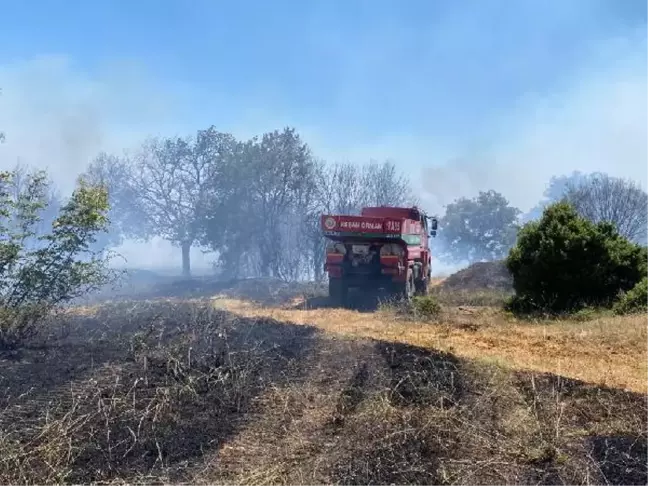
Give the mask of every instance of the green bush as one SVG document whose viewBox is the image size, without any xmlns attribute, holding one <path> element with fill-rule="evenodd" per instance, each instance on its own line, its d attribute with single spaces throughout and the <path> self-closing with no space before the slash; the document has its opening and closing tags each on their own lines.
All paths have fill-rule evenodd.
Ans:
<svg viewBox="0 0 648 486">
<path fill-rule="evenodd" d="M 426 295 L 424 296 L 414 296 L 411 300 L 393 299 L 384 300 L 379 303 L 378 310 L 390 313 L 394 313 L 399 316 L 407 319 L 420 320 L 434 320 L 441 314 L 442 307 L 435 295 Z"/>
<path fill-rule="evenodd" d="M 572 313 L 569 317 L 574 320 L 580 322 L 585 322 L 589 321 L 610 315 L 610 310 L 608 309 L 592 307 L 584 307 L 579 310 Z"/>
<path fill-rule="evenodd" d="M 415 296 L 409 301 L 405 303 L 404 310 L 407 315 L 416 319 L 427 320 L 431 320 L 437 318 L 441 311 L 441 306 L 436 297 L 432 295 L 428 295 L 424 296 Z"/>
<path fill-rule="evenodd" d="M 417 296 L 413 297 L 411 304 L 416 314 L 425 318 L 432 318 L 438 316 L 441 310 L 441 306 L 435 296 L 429 295 L 426 296 Z"/>
<path fill-rule="evenodd" d="M 648 278 L 644 277 L 638 284 L 629 291 L 623 294 L 621 298 L 615 303 L 613 309 L 614 313 L 620 315 L 634 313 L 644 313 L 648 311 Z"/>
<path fill-rule="evenodd" d="M 16 174 L 11 172 L 0 172 L 0 348 L 15 347 L 35 333 L 38 325 L 54 308 L 106 283 L 112 274 L 107 268 L 108 260 L 104 254 L 90 250 L 90 246 L 95 240 L 95 235 L 107 228 L 108 222 L 106 214 L 108 208 L 107 193 L 100 187 L 89 186 L 81 182 L 67 204 L 62 207 L 49 232 L 41 233 L 38 229 L 42 220 L 41 214 L 47 203 L 45 193 L 48 183 L 43 171 L 29 174 L 25 180 L 17 180 Z"/>
<path fill-rule="evenodd" d="M 510 251 L 506 264 L 513 277 L 513 284 L 516 294 L 507 304 L 508 309 L 517 312 L 531 312 L 538 311 L 554 313 L 577 311 L 585 307 L 611 307 L 620 292 L 626 292 L 633 288 L 648 272 L 648 251 L 620 236 L 610 223 L 595 224 L 579 216 L 569 204 L 562 202 L 547 207 L 539 221 L 529 223 L 520 230 L 516 244 Z"/>
</svg>

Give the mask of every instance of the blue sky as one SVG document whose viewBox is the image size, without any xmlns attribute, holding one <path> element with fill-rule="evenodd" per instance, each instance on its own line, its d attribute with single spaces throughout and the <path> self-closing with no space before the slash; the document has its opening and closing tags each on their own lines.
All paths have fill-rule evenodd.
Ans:
<svg viewBox="0 0 648 486">
<path fill-rule="evenodd" d="M 596 58 L 597 42 L 616 36 L 645 36 L 646 2 L 631 0 L 565 0 L 561 1 L 499 0 L 458 2 L 422 0 L 408 1 L 243 1 L 233 2 L 198 0 L 176 1 L 105 1 L 1 1 L 0 62 L 14 62 L 49 54 L 65 55 L 76 69 L 97 75 L 113 62 L 131 63 L 169 89 L 182 85 L 186 92 L 177 101 L 186 124 L 230 123 L 227 117 L 251 110 L 251 118 L 261 109 L 265 116 L 339 132 L 339 137 L 370 137 L 395 131 L 445 138 L 488 135 L 489 119 L 512 108 L 521 96 L 561 90 L 581 64 Z"/>
<path fill-rule="evenodd" d="M 538 201 L 550 176 L 577 171 L 601 170 L 646 183 L 646 102 L 646 0 L 497 0 L 325 1 L 113 0 L 32 0 L 0 2 L 0 127 L 7 132 L 7 142 L 0 147 L 0 165 L 11 165 L 18 157 L 27 163 L 48 166 L 62 185 L 69 184 L 98 149 L 118 150 L 135 144 L 148 134 L 183 134 L 212 125 L 244 137 L 287 125 L 296 126 L 318 155 L 330 160 L 391 159 L 412 178 L 429 209 L 436 211 L 455 198 L 494 187 L 525 211 Z"/>
</svg>

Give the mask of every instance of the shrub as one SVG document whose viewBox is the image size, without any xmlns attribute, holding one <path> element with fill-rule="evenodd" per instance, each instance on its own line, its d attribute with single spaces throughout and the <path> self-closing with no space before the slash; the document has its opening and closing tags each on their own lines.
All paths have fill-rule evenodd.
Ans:
<svg viewBox="0 0 648 486">
<path fill-rule="evenodd" d="M 427 318 L 432 318 L 437 317 L 441 310 L 441 306 L 435 296 L 429 295 L 426 296 L 417 296 L 413 297 L 411 303 L 414 310 L 416 314 L 422 317 Z"/>
<path fill-rule="evenodd" d="M 108 208 L 107 193 L 100 187 L 88 186 L 81 181 L 66 205 L 62 207 L 49 232 L 40 235 L 38 229 L 42 211 L 46 206 L 45 192 L 48 185 L 44 172 L 31 173 L 24 181 L 18 181 L 15 172 L 0 172 L 0 347 L 14 347 L 35 333 L 38 323 L 56 307 L 106 283 L 112 273 L 107 270 L 108 259 L 101 253 L 89 249 L 97 233 L 106 229 L 108 224 L 106 213 Z"/>
<path fill-rule="evenodd" d="M 430 320 L 437 318 L 441 311 L 441 306 L 437 299 L 434 295 L 428 295 L 424 296 L 414 296 L 410 301 L 402 301 L 397 304 L 397 311 L 401 314 L 413 319 Z"/>
<path fill-rule="evenodd" d="M 560 202 L 546 208 L 541 219 L 524 226 L 519 233 L 517 243 L 510 251 L 506 264 L 513 277 L 513 284 L 516 294 L 508 303 L 509 310 L 521 312 L 538 311 L 558 312 L 575 311 L 587 306 L 600 307 L 610 307 L 620 291 L 629 291 L 645 276 L 648 268 L 648 251 L 620 236 L 612 224 L 606 223 L 595 224 L 579 216 L 569 204 Z"/>
<path fill-rule="evenodd" d="M 620 315 L 634 313 L 644 313 L 648 311 L 648 278 L 644 277 L 638 284 L 629 291 L 623 294 L 621 298 L 615 303 L 613 309 L 614 313 Z"/>
<path fill-rule="evenodd" d="M 411 300 L 393 299 L 381 300 L 378 307 L 379 311 L 397 315 L 408 320 L 434 320 L 441 314 L 442 307 L 435 295 L 430 294 L 423 296 L 414 296 Z"/>
<path fill-rule="evenodd" d="M 570 315 L 570 318 L 576 321 L 581 322 L 585 322 L 593 320 L 604 316 L 610 312 L 599 308 L 589 307 L 584 307 Z"/>
</svg>

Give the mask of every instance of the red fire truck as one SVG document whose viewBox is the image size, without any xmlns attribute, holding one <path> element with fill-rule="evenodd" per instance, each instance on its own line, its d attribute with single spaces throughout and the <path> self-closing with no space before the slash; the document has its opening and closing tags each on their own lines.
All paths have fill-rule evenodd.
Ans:
<svg viewBox="0 0 648 486">
<path fill-rule="evenodd" d="M 359 288 L 369 290 L 385 289 L 389 292 L 405 299 L 410 299 L 414 294 L 422 295 L 427 293 L 431 275 L 431 266 L 430 237 L 436 236 L 438 221 L 417 207 L 404 208 L 400 207 L 364 207 L 359 216 L 337 215 L 326 214 L 321 216 L 321 226 L 324 236 L 329 240 L 327 244 L 325 269 L 329 278 L 329 295 L 332 302 L 337 305 L 346 305 L 349 288 Z"/>
</svg>

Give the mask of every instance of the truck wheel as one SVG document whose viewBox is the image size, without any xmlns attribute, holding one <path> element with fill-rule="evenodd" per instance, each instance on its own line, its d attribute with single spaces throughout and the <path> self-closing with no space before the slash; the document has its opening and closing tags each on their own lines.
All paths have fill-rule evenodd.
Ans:
<svg viewBox="0 0 648 486">
<path fill-rule="evenodd" d="M 334 306 L 345 307 L 347 304 L 348 291 L 348 287 L 346 283 L 343 279 L 338 278 L 329 279 L 329 297 L 330 303 Z"/>
<path fill-rule="evenodd" d="M 407 282 L 406 289 L 406 299 L 409 300 L 414 296 L 416 289 L 413 273 L 408 280 Z"/>
<path fill-rule="evenodd" d="M 428 294 L 428 282 L 430 282 L 426 279 L 420 279 L 415 281 L 415 294 L 421 296 L 429 295 Z"/>
<path fill-rule="evenodd" d="M 406 301 L 410 301 L 415 292 L 415 285 L 413 275 L 410 275 L 406 282 L 399 284 L 396 290 L 396 294 L 398 298 Z"/>
</svg>

